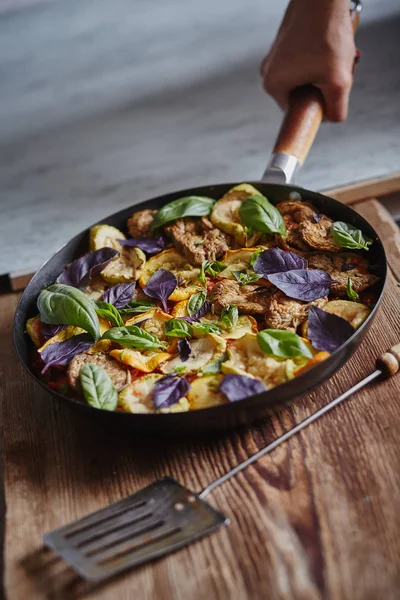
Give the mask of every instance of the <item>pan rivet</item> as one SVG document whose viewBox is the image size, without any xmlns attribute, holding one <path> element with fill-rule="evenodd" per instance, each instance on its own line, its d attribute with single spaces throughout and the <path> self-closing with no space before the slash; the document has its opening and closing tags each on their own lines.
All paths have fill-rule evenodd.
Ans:
<svg viewBox="0 0 400 600">
<path fill-rule="evenodd" d="M 180 502 L 176 503 L 174 507 L 177 511 L 181 511 L 184 510 L 185 506 L 181 503 Z"/>
<path fill-rule="evenodd" d="M 187 500 L 189 500 L 187 501 L 191 503 L 195 502 L 196 498 L 192 495 L 190 495 L 191 496 L 188 496 Z"/>
</svg>

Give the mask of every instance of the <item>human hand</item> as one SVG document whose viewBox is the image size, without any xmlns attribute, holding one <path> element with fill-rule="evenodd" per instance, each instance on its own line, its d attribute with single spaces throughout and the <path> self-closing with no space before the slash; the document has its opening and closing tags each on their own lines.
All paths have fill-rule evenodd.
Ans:
<svg viewBox="0 0 400 600">
<path fill-rule="evenodd" d="M 321 89 L 325 103 L 324 118 L 329 121 L 342 121 L 347 118 L 349 97 L 353 79 L 352 75 L 356 53 L 348 0 L 291 0 L 277 35 L 269 52 L 264 59 L 260 67 L 264 88 L 277 102 L 284 111 L 287 107 L 289 95 L 292 90 L 306 84 L 312 84 Z"/>
</svg>

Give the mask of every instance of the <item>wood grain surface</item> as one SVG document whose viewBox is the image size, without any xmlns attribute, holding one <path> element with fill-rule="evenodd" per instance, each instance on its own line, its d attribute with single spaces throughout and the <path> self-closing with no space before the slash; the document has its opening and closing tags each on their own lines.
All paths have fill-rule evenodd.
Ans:
<svg viewBox="0 0 400 600">
<path fill-rule="evenodd" d="M 392 267 L 381 309 L 363 345 L 332 379 L 258 426 L 219 437 L 183 441 L 139 439 L 94 423 L 57 404 L 29 378 L 17 360 L 12 345 L 12 317 L 17 301 L 16 295 L 0 296 L 1 397 L 0 401 L 6 508 L 5 591 L 9 599 L 60 599 L 67 598 L 165 600 L 207 599 L 262 600 L 398 600 L 400 587 L 400 486 L 399 481 L 400 375 L 365 389 L 283 446 L 216 490 L 208 500 L 231 518 L 231 525 L 175 554 L 134 570 L 99 588 L 85 586 L 71 571 L 40 546 L 43 533 L 132 493 L 158 477 L 169 474 L 196 491 L 211 480 L 252 454 L 373 370 L 376 356 L 400 339 L 399 314 L 399 256 L 389 248 L 389 260 Z M 395 229 L 373 200 L 356 205 L 391 246 Z"/>
</svg>

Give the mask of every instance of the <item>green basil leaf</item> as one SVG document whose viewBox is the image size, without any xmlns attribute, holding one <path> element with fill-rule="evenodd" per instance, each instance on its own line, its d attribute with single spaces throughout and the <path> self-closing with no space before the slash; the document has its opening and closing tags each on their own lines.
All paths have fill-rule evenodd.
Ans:
<svg viewBox="0 0 400 600">
<path fill-rule="evenodd" d="M 263 248 L 257 248 L 255 252 L 251 255 L 249 263 L 249 266 L 253 268 L 254 264 L 258 257 L 264 250 Z"/>
<path fill-rule="evenodd" d="M 333 238 L 338 245 L 345 248 L 354 249 L 361 249 L 368 250 L 368 246 L 372 244 L 372 240 L 370 238 L 363 234 L 361 230 L 345 222 L 337 221 L 332 224 L 330 232 Z"/>
<path fill-rule="evenodd" d="M 210 214 L 215 203 L 215 200 L 211 198 L 200 196 L 189 196 L 174 200 L 161 208 L 156 215 L 151 225 L 151 231 L 179 218 L 193 216 L 206 216 Z"/>
<path fill-rule="evenodd" d="M 254 231 L 266 233 L 278 233 L 285 236 L 287 235 L 286 227 L 282 216 L 276 207 L 272 204 L 263 195 L 253 195 L 243 201 L 239 208 L 239 215 L 243 223 Z"/>
<path fill-rule="evenodd" d="M 192 325 L 193 332 L 199 334 L 203 335 L 211 333 L 216 334 L 220 334 L 221 332 L 221 328 L 215 323 L 207 323 L 203 322 L 199 323 L 194 322 Z"/>
<path fill-rule="evenodd" d="M 232 271 L 232 273 L 240 285 L 247 285 L 262 279 L 262 275 L 254 273 L 249 273 L 248 271 L 242 270 L 244 271 Z"/>
<path fill-rule="evenodd" d="M 218 261 L 205 260 L 202 264 L 200 273 L 199 278 L 202 283 L 206 283 L 206 275 L 210 275 L 210 276 L 215 278 L 219 272 L 221 272 L 226 269 L 227 266 L 223 263 Z"/>
<path fill-rule="evenodd" d="M 235 327 L 238 321 L 239 315 L 237 306 L 230 304 L 228 307 L 223 309 L 221 313 L 221 321 L 224 327 L 226 327 L 230 331 Z"/>
<path fill-rule="evenodd" d="M 148 350 L 149 349 L 165 348 L 165 344 L 161 343 L 156 336 L 149 333 L 142 328 L 136 325 L 131 325 L 129 326 L 115 327 L 110 329 L 103 334 L 102 339 L 107 339 L 117 343 L 123 347 Z"/>
<path fill-rule="evenodd" d="M 257 335 L 258 343 L 261 349 L 267 354 L 280 358 L 298 357 L 303 356 L 309 358 L 313 357 L 312 351 L 297 334 L 283 330 L 266 329 L 261 331 Z"/>
<path fill-rule="evenodd" d="M 80 327 L 92 335 L 96 341 L 100 338 L 100 333 L 99 322 L 93 302 L 85 296 L 83 292 L 74 287 L 62 284 L 54 284 L 41 291 L 38 298 L 37 303 L 40 315 L 40 320 L 44 323 L 66 325 L 74 325 Z"/>
<path fill-rule="evenodd" d="M 80 381 L 85 398 L 88 404 L 94 408 L 112 411 L 116 409 L 118 401 L 118 393 L 111 379 L 106 371 L 98 365 L 88 362 L 82 368 L 80 372 Z"/>
<path fill-rule="evenodd" d="M 146 312 L 150 310 L 156 306 L 155 302 L 148 300 L 137 299 L 139 300 L 134 300 L 130 302 L 123 308 L 118 310 L 121 315 L 140 314 Z"/>
<path fill-rule="evenodd" d="M 96 313 L 110 322 L 116 327 L 123 327 L 124 323 L 118 311 L 115 306 L 107 302 L 99 301 L 98 300 L 96 309 Z"/>
<path fill-rule="evenodd" d="M 205 366 L 199 373 L 200 376 L 211 375 L 213 375 L 221 373 L 221 367 L 222 363 L 228 360 L 228 354 L 225 353 L 219 358 Z"/>
<path fill-rule="evenodd" d="M 359 295 L 354 289 L 352 285 L 352 279 L 350 278 L 348 278 L 346 288 L 346 292 L 349 299 L 353 301 L 358 302 L 359 300 Z"/>
<path fill-rule="evenodd" d="M 194 294 L 193 294 L 188 301 L 187 310 L 190 316 L 191 316 L 198 312 L 203 305 L 206 299 L 207 293 L 206 289 L 202 291 Z"/>
<path fill-rule="evenodd" d="M 191 337 L 193 333 L 191 325 L 186 321 L 182 319 L 172 319 L 167 321 L 165 327 L 165 332 L 167 336 L 183 338 L 186 337 Z"/>
</svg>

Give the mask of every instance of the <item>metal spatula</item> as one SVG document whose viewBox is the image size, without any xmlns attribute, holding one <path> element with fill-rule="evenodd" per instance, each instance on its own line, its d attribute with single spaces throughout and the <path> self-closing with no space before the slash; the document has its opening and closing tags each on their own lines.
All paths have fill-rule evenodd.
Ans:
<svg viewBox="0 0 400 600">
<path fill-rule="evenodd" d="M 176 550 L 210 533 L 222 525 L 229 522 L 228 518 L 204 501 L 205 497 L 217 487 L 269 452 L 316 420 L 355 392 L 381 376 L 391 376 L 399 370 L 400 354 L 400 343 L 377 359 L 377 370 L 264 448 L 207 486 L 204 490 L 197 494 L 189 490 L 172 478 L 166 478 L 156 482 L 123 500 L 68 525 L 57 529 L 44 536 L 44 543 L 72 566 L 84 579 L 94 582 L 108 578 L 130 567 L 136 566 Z"/>
</svg>

